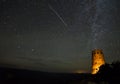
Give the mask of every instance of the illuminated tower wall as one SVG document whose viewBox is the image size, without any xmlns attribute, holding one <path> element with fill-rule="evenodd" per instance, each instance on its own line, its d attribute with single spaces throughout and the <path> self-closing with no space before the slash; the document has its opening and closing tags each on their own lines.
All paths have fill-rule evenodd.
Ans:
<svg viewBox="0 0 120 84">
<path fill-rule="evenodd" d="M 92 72 L 90 73 L 95 74 L 99 71 L 99 67 L 104 64 L 105 64 L 104 55 L 102 51 L 103 50 L 97 49 L 96 49 L 92 51 Z"/>
</svg>

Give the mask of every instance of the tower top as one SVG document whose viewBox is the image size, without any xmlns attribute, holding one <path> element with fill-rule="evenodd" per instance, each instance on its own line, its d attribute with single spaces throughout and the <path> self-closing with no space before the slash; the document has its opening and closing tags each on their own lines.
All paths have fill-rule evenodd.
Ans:
<svg viewBox="0 0 120 84">
<path fill-rule="evenodd" d="M 101 49 L 96 49 L 92 50 L 92 52 L 101 51 L 103 50 Z"/>
<path fill-rule="evenodd" d="M 92 50 L 92 55 L 95 54 L 103 54 L 102 49 L 96 49 Z"/>
</svg>

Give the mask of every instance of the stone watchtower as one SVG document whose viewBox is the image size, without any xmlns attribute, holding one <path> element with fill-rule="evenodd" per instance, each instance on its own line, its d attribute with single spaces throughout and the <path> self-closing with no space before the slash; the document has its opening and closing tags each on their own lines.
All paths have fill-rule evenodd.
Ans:
<svg viewBox="0 0 120 84">
<path fill-rule="evenodd" d="M 96 49 L 92 51 L 92 72 L 90 73 L 95 74 L 99 71 L 99 67 L 104 64 L 105 64 L 104 55 L 102 51 L 103 50 L 97 49 Z"/>
</svg>

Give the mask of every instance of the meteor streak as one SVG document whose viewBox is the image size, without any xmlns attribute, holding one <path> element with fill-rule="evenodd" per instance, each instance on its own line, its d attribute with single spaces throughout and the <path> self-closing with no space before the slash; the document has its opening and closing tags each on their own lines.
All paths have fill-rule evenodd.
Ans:
<svg viewBox="0 0 120 84">
<path fill-rule="evenodd" d="M 67 28 L 68 26 L 67 24 L 63 19 L 57 12 L 49 3 L 48 5 L 49 7 L 56 15 L 62 22 Z"/>
</svg>

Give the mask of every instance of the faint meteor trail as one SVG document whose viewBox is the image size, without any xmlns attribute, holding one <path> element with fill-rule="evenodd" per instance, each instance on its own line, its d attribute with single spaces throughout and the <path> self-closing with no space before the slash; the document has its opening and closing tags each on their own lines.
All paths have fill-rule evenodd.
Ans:
<svg viewBox="0 0 120 84">
<path fill-rule="evenodd" d="M 56 15 L 62 22 L 67 28 L 68 26 L 67 24 L 63 19 L 57 12 L 49 3 L 48 5 L 49 7 Z"/>
</svg>

